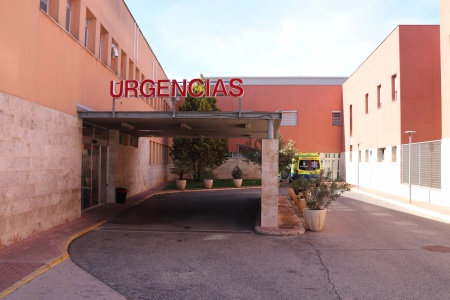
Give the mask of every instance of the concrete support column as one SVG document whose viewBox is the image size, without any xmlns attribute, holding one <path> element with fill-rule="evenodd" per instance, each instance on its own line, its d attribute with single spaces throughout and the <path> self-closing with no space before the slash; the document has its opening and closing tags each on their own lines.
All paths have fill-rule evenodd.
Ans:
<svg viewBox="0 0 450 300">
<path fill-rule="evenodd" d="M 108 175 L 108 179 L 109 183 L 107 195 L 108 195 L 107 203 L 115 203 L 116 201 L 115 197 L 116 179 L 117 181 L 116 174 L 118 156 L 119 138 L 119 131 L 110 129 L 109 132 L 109 154 L 108 171 L 107 169 Z"/>
<path fill-rule="evenodd" d="M 278 227 L 278 163 L 279 139 L 262 139 L 262 180 L 261 203 L 261 227 Z"/>
</svg>

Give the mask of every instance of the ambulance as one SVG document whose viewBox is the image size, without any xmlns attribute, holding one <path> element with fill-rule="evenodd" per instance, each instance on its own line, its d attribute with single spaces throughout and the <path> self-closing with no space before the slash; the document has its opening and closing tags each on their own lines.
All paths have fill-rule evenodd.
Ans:
<svg viewBox="0 0 450 300">
<path fill-rule="evenodd" d="M 289 182 L 300 178 L 301 177 L 309 178 L 317 176 L 322 170 L 322 165 L 319 153 L 299 153 L 298 158 L 292 160 L 290 177 Z"/>
</svg>

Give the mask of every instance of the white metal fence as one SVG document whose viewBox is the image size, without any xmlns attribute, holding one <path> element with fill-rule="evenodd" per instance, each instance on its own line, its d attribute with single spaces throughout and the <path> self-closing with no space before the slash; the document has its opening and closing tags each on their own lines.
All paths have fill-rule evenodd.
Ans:
<svg viewBox="0 0 450 300">
<path fill-rule="evenodd" d="M 432 142 L 414 143 L 411 144 L 411 184 L 423 187 L 441 189 L 441 141 L 430 141 Z M 404 144 L 402 147 L 402 183 L 409 183 L 409 144 Z"/>
</svg>

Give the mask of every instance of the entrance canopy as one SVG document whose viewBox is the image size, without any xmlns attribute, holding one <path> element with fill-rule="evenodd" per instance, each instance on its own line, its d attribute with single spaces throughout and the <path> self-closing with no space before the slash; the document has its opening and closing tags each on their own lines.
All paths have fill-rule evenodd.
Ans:
<svg viewBox="0 0 450 300">
<path fill-rule="evenodd" d="M 78 113 L 80 118 L 91 124 L 110 129 L 115 129 L 134 136 L 145 137 L 173 137 L 196 138 L 200 137 L 211 138 L 260 138 L 264 139 L 271 138 L 278 128 L 281 122 L 282 113 L 268 112 L 192 112 L 188 111 L 166 112 L 137 112 L 133 111 L 127 112 L 112 112 L 84 111 Z"/>
</svg>

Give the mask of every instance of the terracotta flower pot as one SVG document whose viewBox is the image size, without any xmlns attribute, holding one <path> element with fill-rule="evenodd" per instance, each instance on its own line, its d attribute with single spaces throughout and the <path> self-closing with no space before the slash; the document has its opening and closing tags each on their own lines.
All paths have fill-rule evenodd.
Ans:
<svg viewBox="0 0 450 300">
<path fill-rule="evenodd" d="M 234 187 L 238 188 L 241 187 L 242 183 L 242 179 L 233 179 L 233 181 Z"/>
<path fill-rule="evenodd" d="M 300 214 L 303 215 L 303 213 L 304 209 L 308 208 L 306 206 L 306 200 L 304 198 L 300 198 L 298 202 L 298 207 L 300 211 Z"/>
<path fill-rule="evenodd" d="M 211 189 L 213 184 L 213 179 L 203 179 L 204 187 L 207 189 Z"/>
<path fill-rule="evenodd" d="M 308 208 L 303 209 L 303 214 L 306 225 L 306 229 L 313 231 L 318 231 L 322 230 L 325 223 L 326 215 L 326 211 L 325 209 L 319 210 L 312 210 Z"/>
<path fill-rule="evenodd" d="M 177 188 L 180 190 L 184 190 L 186 186 L 186 180 L 176 180 Z"/>
<path fill-rule="evenodd" d="M 291 200 L 295 201 L 296 199 L 296 195 L 293 189 L 294 188 L 288 188 L 289 195 L 291 199 Z"/>
</svg>

